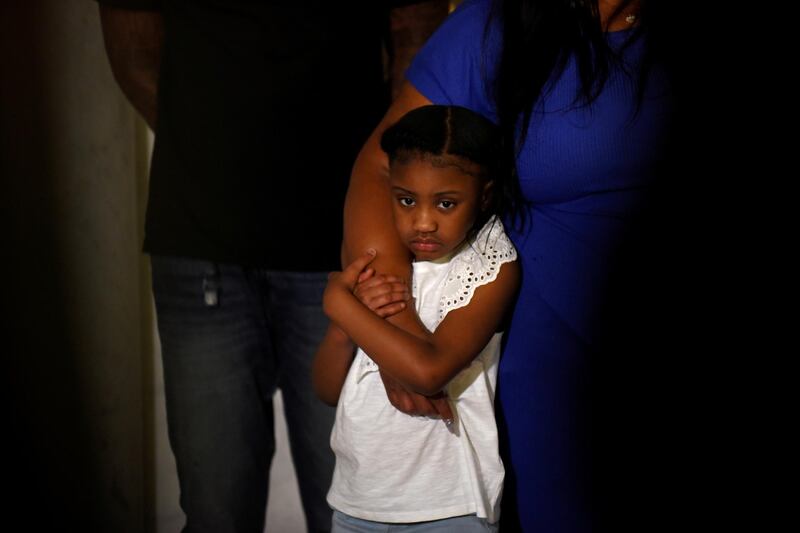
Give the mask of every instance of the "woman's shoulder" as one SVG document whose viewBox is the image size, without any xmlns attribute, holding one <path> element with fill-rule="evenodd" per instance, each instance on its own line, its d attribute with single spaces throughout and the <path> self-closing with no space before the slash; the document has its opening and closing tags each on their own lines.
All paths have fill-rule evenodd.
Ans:
<svg viewBox="0 0 800 533">
<path fill-rule="evenodd" d="M 491 0 L 465 0 L 451 13 L 428 40 L 421 52 L 423 56 L 427 51 L 444 52 L 454 45 L 459 45 L 458 49 L 451 49 L 452 53 L 462 54 L 469 52 L 476 51 L 482 47 L 488 23 L 491 17 Z"/>
<path fill-rule="evenodd" d="M 499 18 L 493 15 L 492 4 L 491 0 L 465 0 L 452 12 L 432 37 L 440 39 L 438 45 L 457 45 L 461 47 L 457 52 L 462 53 L 485 55 L 492 50 L 499 44 L 500 30 Z M 436 40 L 432 46 L 436 46 Z"/>
<path fill-rule="evenodd" d="M 461 21 L 473 20 L 484 23 L 488 18 L 491 12 L 492 0 L 463 0 L 451 14 L 451 18 L 461 18 Z"/>
<path fill-rule="evenodd" d="M 422 94 L 435 104 L 460 105 L 474 110 L 494 120 L 487 83 L 492 79 L 501 40 L 491 13 L 491 2 L 487 0 L 465 0 L 445 21 L 430 38 L 414 59 L 406 74 L 406 79 Z"/>
</svg>

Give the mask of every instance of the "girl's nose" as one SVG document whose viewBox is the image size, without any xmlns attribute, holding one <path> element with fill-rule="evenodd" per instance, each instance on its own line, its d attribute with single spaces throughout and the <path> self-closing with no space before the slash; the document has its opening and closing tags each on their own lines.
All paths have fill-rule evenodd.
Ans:
<svg viewBox="0 0 800 533">
<path fill-rule="evenodd" d="M 436 231 L 437 225 L 434 217 L 426 210 L 422 210 L 417 213 L 414 222 L 414 230 L 420 233 L 428 233 Z"/>
</svg>

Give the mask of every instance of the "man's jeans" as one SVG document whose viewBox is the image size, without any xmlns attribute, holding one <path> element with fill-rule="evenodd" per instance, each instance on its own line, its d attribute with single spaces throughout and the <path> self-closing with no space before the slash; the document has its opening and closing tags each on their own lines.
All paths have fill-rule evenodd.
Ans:
<svg viewBox="0 0 800 533">
<path fill-rule="evenodd" d="M 274 450 L 272 397 L 277 387 L 282 391 L 293 458 L 309 531 L 330 531 L 332 514 L 325 499 L 331 481 L 334 459 L 328 443 L 335 411 L 316 398 L 311 386 L 311 366 L 314 353 L 328 325 L 320 305 L 327 278 L 325 273 L 275 272 L 189 259 L 152 256 L 152 274 L 163 359 L 169 438 L 176 459 L 181 490 L 180 503 L 187 517 L 186 533 L 262 532 L 264 523 L 270 463 Z"/>
</svg>

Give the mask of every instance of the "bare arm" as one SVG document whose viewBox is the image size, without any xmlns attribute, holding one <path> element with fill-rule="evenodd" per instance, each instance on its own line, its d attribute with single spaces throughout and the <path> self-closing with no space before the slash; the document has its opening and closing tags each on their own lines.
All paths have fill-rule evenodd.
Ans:
<svg viewBox="0 0 800 533">
<path fill-rule="evenodd" d="M 389 72 L 394 103 L 363 148 L 355 165 L 345 208 L 345 242 L 343 248 L 343 264 L 349 264 L 354 256 L 373 246 L 381 252 L 377 265 L 380 270 L 403 276 L 407 281 L 410 277 L 410 256 L 397 237 L 391 218 L 386 180 L 388 165 L 385 154 L 380 150 L 379 140 L 383 130 L 412 108 L 431 103 L 404 80 L 404 74 L 413 57 L 448 14 L 449 0 L 431 0 L 393 9 L 390 13 L 391 41 L 389 51 L 390 59 Z M 405 413 L 440 416 L 446 420 L 452 419 L 451 407 L 442 394 L 429 398 L 403 390 L 400 385 L 382 368 L 380 372 L 390 403 Z M 428 333 L 412 308 L 392 318 L 393 323 L 423 338 Z M 376 198 L 376 205 L 370 202 Z"/>
<path fill-rule="evenodd" d="M 366 254 L 356 260 L 341 273 L 332 276 L 325 291 L 324 308 L 327 315 L 375 361 L 409 389 L 422 394 L 432 394 L 441 390 L 459 371 L 467 366 L 487 344 L 502 322 L 519 285 L 519 267 L 516 261 L 504 264 L 493 282 L 477 289 L 468 305 L 450 312 L 432 335 L 421 339 L 378 317 L 356 298 L 352 291 L 359 274 L 373 258 Z"/>
<path fill-rule="evenodd" d="M 312 381 L 315 392 L 320 399 L 328 405 L 335 406 L 338 402 L 341 390 L 353 359 L 355 351 L 355 345 L 346 334 L 333 324 L 330 324 L 315 356 L 312 369 Z"/>
<path fill-rule="evenodd" d="M 354 358 L 355 346 L 351 339 L 339 328 L 331 323 L 316 353 L 312 368 L 312 380 L 315 392 L 322 401 L 334 407 L 337 403 L 347 374 Z M 380 318 L 391 316 L 404 309 L 411 296 L 407 286 L 399 277 L 376 275 L 373 269 L 366 269 L 359 277 L 353 293 L 359 301 Z"/>
<path fill-rule="evenodd" d="M 410 283 L 411 267 L 411 255 L 398 236 L 392 217 L 392 206 L 388 182 L 388 158 L 380 147 L 380 137 L 387 128 L 410 110 L 432 103 L 406 82 L 397 98 L 366 142 L 355 162 L 345 202 L 344 213 L 344 260 L 347 265 L 369 248 L 378 250 L 378 255 L 370 266 L 378 272 L 396 275 Z M 429 334 L 419 321 L 413 309 L 409 308 L 389 319 L 396 325 L 424 338 Z"/>
<path fill-rule="evenodd" d="M 137 111 L 141 114 L 151 129 L 155 129 L 157 114 L 157 99 L 158 77 L 164 32 L 162 14 L 155 11 L 136 11 L 100 5 L 100 14 L 106 50 L 113 74 L 123 92 Z"/>
<path fill-rule="evenodd" d="M 390 13 L 390 22 L 391 44 L 389 54 L 389 71 L 392 99 L 396 99 L 399 94 L 406 70 L 417 52 L 446 17 L 449 11 L 449 0 L 429 0 L 401 7 L 393 8 Z"/>
<path fill-rule="evenodd" d="M 344 216 L 344 231 L 343 262 L 348 264 L 365 250 L 372 248 L 378 250 L 378 256 L 372 265 L 377 271 L 395 274 L 410 282 L 411 269 L 410 265 L 411 255 L 397 235 L 391 213 L 391 199 L 388 184 L 388 158 L 380 148 L 379 142 L 383 131 L 410 110 L 432 103 L 406 81 L 402 87 L 400 93 L 363 147 L 355 163 L 345 203 Z M 438 398 L 428 398 L 403 390 L 385 370 L 380 369 L 390 402 L 398 409 L 408 414 L 439 416 L 446 419 L 453 419 L 449 404 L 440 394 Z M 427 338 L 429 333 L 421 323 L 414 309 L 410 307 L 389 319 L 391 323 L 421 338 Z"/>
</svg>

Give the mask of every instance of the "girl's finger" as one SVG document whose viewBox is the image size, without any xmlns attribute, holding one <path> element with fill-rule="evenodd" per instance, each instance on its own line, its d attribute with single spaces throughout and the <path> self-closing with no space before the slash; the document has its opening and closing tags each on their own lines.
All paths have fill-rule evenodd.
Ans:
<svg viewBox="0 0 800 533">
<path fill-rule="evenodd" d="M 429 398 L 432 404 L 436 410 L 439 417 L 443 419 L 446 425 L 449 427 L 453 424 L 454 416 L 446 396 L 440 395 L 436 397 Z"/>
<path fill-rule="evenodd" d="M 340 275 L 350 288 L 354 286 L 360 274 L 367 266 L 371 262 L 375 259 L 377 252 L 376 250 L 371 248 L 366 252 L 352 262 Z"/>
<path fill-rule="evenodd" d="M 428 397 L 410 392 L 407 392 L 409 398 L 413 404 L 416 415 L 426 416 L 430 418 L 439 418 L 440 414 L 438 409 Z"/>
<path fill-rule="evenodd" d="M 408 292 L 407 286 L 402 283 L 383 283 L 373 286 L 358 286 L 356 289 L 358 293 L 362 294 L 366 297 L 373 297 L 384 294 L 396 292 Z"/>
<path fill-rule="evenodd" d="M 396 283 L 401 282 L 399 278 L 392 276 L 388 276 L 380 274 L 375 274 L 375 275 L 360 283 L 364 288 L 369 288 L 380 285 L 388 283 Z M 369 270 L 375 270 L 370 268 Z"/>
<path fill-rule="evenodd" d="M 395 303 L 406 302 L 409 298 L 408 294 L 401 291 L 398 291 L 385 294 L 376 299 L 377 301 L 378 307 L 383 307 L 383 306 Z"/>
<path fill-rule="evenodd" d="M 374 311 L 384 306 L 395 303 L 405 302 L 410 299 L 410 294 L 403 288 L 395 291 L 386 291 L 379 294 L 367 294 L 357 295 L 360 301 L 369 308 Z"/>
<path fill-rule="evenodd" d="M 403 302 L 395 303 L 381 307 L 375 311 L 377 315 L 382 318 L 386 318 L 394 315 L 402 311 L 407 305 Z"/>
<path fill-rule="evenodd" d="M 383 284 L 383 280 L 382 280 L 380 275 L 375 275 L 364 281 L 359 281 L 357 288 L 362 291 L 370 289 Z"/>
<path fill-rule="evenodd" d="M 388 295 L 381 295 L 369 299 L 367 305 L 371 310 L 376 311 L 380 308 L 388 304 L 393 303 L 388 297 Z"/>
<path fill-rule="evenodd" d="M 375 270 L 371 268 L 367 268 L 360 274 L 357 282 L 360 284 L 363 283 L 374 276 L 375 272 Z"/>
</svg>

